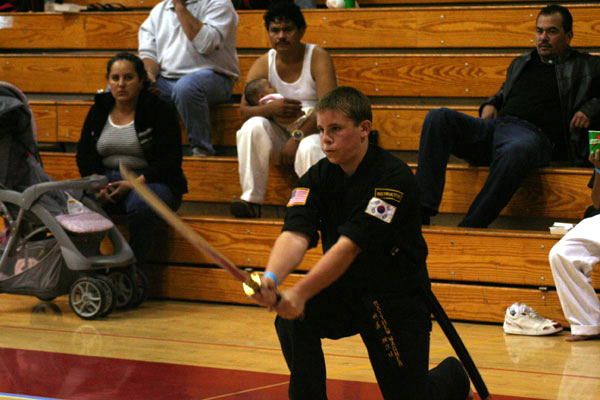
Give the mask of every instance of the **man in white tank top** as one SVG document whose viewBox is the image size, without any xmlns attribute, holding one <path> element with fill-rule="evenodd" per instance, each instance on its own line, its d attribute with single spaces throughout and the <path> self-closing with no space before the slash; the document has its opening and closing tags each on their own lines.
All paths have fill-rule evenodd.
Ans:
<svg viewBox="0 0 600 400">
<path fill-rule="evenodd" d="M 231 206 L 231 211 L 234 216 L 244 218 L 260 217 L 260 205 L 264 202 L 270 161 L 282 165 L 293 166 L 297 175 L 301 176 L 315 163 L 323 157 L 315 116 L 310 115 L 299 129 L 289 132 L 280 124 L 274 123 L 273 119 L 292 122 L 303 115 L 302 108 L 313 107 L 319 99 L 338 86 L 333 64 L 330 55 L 323 49 L 315 45 L 300 42 L 306 30 L 306 23 L 300 9 L 293 2 L 274 2 L 265 14 L 264 19 L 272 49 L 257 59 L 249 70 L 246 82 L 262 78 L 268 79 L 269 83 L 284 97 L 264 104 L 250 106 L 243 95 L 240 106 L 240 113 L 246 121 L 237 132 L 237 146 L 242 194 L 239 200 L 234 201 Z"/>
</svg>

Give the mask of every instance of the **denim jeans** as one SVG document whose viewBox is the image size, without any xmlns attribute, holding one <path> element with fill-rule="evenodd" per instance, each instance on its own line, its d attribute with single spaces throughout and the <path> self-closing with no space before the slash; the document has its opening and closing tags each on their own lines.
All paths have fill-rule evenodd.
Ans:
<svg viewBox="0 0 600 400">
<path fill-rule="evenodd" d="M 314 0 L 296 0 L 294 1 L 297 6 L 303 9 L 316 8 L 317 8 L 316 1 Z"/>
<path fill-rule="evenodd" d="M 214 154 L 211 138 L 210 106 L 228 101 L 231 96 L 233 85 L 233 79 L 209 69 L 202 69 L 177 79 L 159 77 L 156 84 L 162 98 L 174 102 L 188 132 L 189 142 L 192 147 L 199 147 L 210 154 Z"/>
<path fill-rule="evenodd" d="M 133 190 L 128 193 L 115 204 L 108 204 L 103 207 L 109 215 L 114 214 L 121 215 L 125 214 L 129 230 L 130 237 L 129 243 L 135 255 L 138 266 L 143 267 L 152 248 L 159 248 L 163 243 L 158 242 L 166 237 L 167 225 L 140 196 Z M 174 194 L 168 186 L 162 183 L 150 183 L 146 185 L 164 202 L 175 211 L 181 205 L 181 195 Z M 121 176 L 118 171 L 108 170 L 105 173 L 110 182 L 121 180 Z"/>
<path fill-rule="evenodd" d="M 507 116 L 489 120 L 483 120 L 450 109 L 443 108 L 430 111 L 425 119 L 421 134 L 418 160 L 417 179 L 421 194 L 421 205 L 435 214 L 438 210 L 444 189 L 446 168 L 450 154 L 463 159 L 476 166 L 489 166 L 489 174 L 482 188 L 474 200 L 460 226 L 477 227 L 487 227 L 500 213 L 520 186 L 526 175 L 536 168 L 547 165 L 550 161 L 552 153 L 552 144 L 540 130 L 528 122 L 514 117 Z"/>
</svg>

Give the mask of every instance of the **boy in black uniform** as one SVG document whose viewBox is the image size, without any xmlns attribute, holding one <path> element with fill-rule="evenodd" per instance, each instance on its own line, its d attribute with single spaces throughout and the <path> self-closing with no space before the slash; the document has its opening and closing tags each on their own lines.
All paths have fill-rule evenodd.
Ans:
<svg viewBox="0 0 600 400">
<path fill-rule="evenodd" d="M 357 90 L 349 87 L 339 87 L 320 100 L 316 108 L 318 126 L 321 133 L 321 145 L 326 157 L 311 168 L 300 180 L 289 201 L 283 231 L 274 245 L 262 280 L 263 290 L 253 297 L 261 304 L 275 310 L 278 314 L 275 324 L 285 358 L 291 373 L 289 395 L 291 399 L 326 400 L 325 367 L 320 338 L 336 339 L 359 334 L 367 348 L 372 366 L 385 399 L 413 399 L 417 400 L 454 399 L 463 400 L 470 396 L 469 381 L 457 358 L 448 358 L 428 373 L 429 340 L 431 325 L 429 312 L 420 295 L 429 282 L 425 263 L 427 248 L 421 232 L 417 182 L 407 165 L 386 151 L 369 144 L 372 116 L 369 99 Z M 281 293 L 281 300 L 276 304 L 275 288 L 301 261 L 307 249 L 317 245 L 320 231 L 324 255 L 304 278 L 291 288 Z"/>
</svg>

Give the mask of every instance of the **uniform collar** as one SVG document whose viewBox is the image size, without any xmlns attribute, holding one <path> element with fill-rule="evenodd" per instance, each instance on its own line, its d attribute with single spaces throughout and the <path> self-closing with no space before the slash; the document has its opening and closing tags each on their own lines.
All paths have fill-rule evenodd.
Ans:
<svg viewBox="0 0 600 400">
<path fill-rule="evenodd" d="M 376 149 L 374 145 L 369 144 L 367 151 L 354 173 L 347 178 L 351 178 L 356 176 L 360 176 L 366 172 L 368 172 L 375 158 Z"/>
</svg>

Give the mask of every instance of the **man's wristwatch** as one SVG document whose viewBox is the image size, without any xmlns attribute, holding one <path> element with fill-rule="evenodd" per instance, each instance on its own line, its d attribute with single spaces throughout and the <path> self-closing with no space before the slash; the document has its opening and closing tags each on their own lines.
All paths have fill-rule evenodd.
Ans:
<svg viewBox="0 0 600 400">
<path fill-rule="evenodd" d="M 299 142 L 303 139 L 305 135 L 303 131 L 299 129 L 298 129 L 291 131 L 291 134 L 290 134 L 293 139 Z"/>
</svg>

